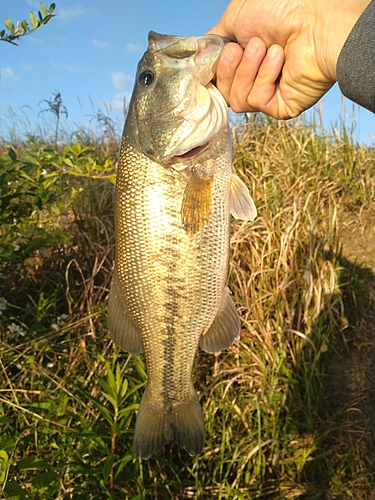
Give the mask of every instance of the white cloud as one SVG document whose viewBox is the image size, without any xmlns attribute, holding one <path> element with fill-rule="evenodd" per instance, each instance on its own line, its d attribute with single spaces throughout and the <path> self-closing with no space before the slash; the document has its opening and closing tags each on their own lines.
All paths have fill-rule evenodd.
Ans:
<svg viewBox="0 0 375 500">
<path fill-rule="evenodd" d="M 52 61 L 51 64 L 52 67 L 58 70 L 68 72 L 68 73 L 73 75 L 77 75 L 82 73 L 84 69 L 82 66 L 65 64 L 55 63 L 57 62 Z"/>
<path fill-rule="evenodd" d="M 37 37 L 30 37 L 29 36 L 28 41 L 36 45 L 45 45 L 45 42 L 41 39 L 40 39 Z"/>
<path fill-rule="evenodd" d="M 1 78 L 5 80 L 6 81 L 13 80 L 13 81 L 17 79 L 18 78 L 15 74 L 12 68 L 8 67 L 2 67 L 4 68 L 0 68 L 1 74 Z"/>
<path fill-rule="evenodd" d="M 133 84 L 133 78 L 128 75 L 122 72 L 116 72 L 116 73 L 111 74 L 113 83 L 116 89 L 123 91 L 129 90 L 129 89 Z"/>
<path fill-rule="evenodd" d="M 24 63 L 21 64 L 24 71 L 28 73 L 35 73 L 34 68 L 32 65 L 22 62 Z"/>
<path fill-rule="evenodd" d="M 4 67 L 0 68 L 0 89 L 3 91 L 8 91 L 6 92 L 13 90 L 17 84 L 21 81 L 21 78 L 17 75 L 15 73 L 12 68 L 8 67 Z"/>
<path fill-rule="evenodd" d="M 84 16 L 87 12 L 87 10 L 81 6 L 76 6 L 78 7 L 70 8 L 63 8 L 59 9 L 56 13 L 58 15 L 58 19 L 66 22 Z"/>
<path fill-rule="evenodd" d="M 108 101 L 104 100 L 103 102 L 106 109 L 117 112 L 120 111 L 122 114 L 124 111 L 124 107 L 125 109 L 128 105 L 131 97 L 131 92 L 127 91 L 123 93 L 116 93 L 112 101 Z"/>
<path fill-rule="evenodd" d="M 105 42 L 101 42 L 93 38 L 92 40 L 92 44 L 96 47 L 100 49 L 107 49 L 111 47 L 109 43 Z"/>
<path fill-rule="evenodd" d="M 58 36 L 60 37 L 55 37 L 56 41 L 63 45 L 67 45 L 70 44 L 71 41 L 66 37 L 64 36 Z"/>
<path fill-rule="evenodd" d="M 138 53 L 142 52 L 142 49 L 137 45 L 131 43 L 127 43 L 129 44 L 126 44 L 126 49 L 128 53 Z"/>
<path fill-rule="evenodd" d="M 117 72 L 111 74 L 112 81 L 115 88 L 118 90 L 114 92 L 113 100 L 103 100 L 103 103 L 106 109 L 116 113 L 120 112 L 122 120 L 125 107 L 126 109 L 130 101 L 134 79 L 130 76 L 122 72 Z"/>
<path fill-rule="evenodd" d="M 35 9 L 34 10 L 40 9 L 40 3 L 35 0 L 27 0 L 27 4 L 31 7 Z"/>
</svg>

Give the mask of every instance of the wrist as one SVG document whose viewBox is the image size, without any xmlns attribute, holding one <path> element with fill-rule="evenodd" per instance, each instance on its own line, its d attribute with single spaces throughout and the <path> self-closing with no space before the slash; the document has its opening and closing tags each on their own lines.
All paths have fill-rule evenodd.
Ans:
<svg viewBox="0 0 375 500">
<path fill-rule="evenodd" d="M 314 30 L 314 39 L 317 61 L 321 71 L 327 79 L 333 82 L 337 81 L 336 68 L 338 59 L 343 46 L 352 30 L 359 18 L 370 2 L 372 0 L 328 0 L 321 0 L 317 3 L 316 20 Z"/>
</svg>

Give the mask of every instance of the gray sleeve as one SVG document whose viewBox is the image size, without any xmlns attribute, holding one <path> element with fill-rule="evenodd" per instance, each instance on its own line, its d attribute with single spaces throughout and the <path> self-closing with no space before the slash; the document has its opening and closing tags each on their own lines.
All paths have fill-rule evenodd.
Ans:
<svg viewBox="0 0 375 500">
<path fill-rule="evenodd" d="M 340 53 L 337 64 L 337 77 L 341 92 L 348 98 L 375 113 L 375 0 L 372 0 L 356 23 L 348 37 Z"/>
</svg>

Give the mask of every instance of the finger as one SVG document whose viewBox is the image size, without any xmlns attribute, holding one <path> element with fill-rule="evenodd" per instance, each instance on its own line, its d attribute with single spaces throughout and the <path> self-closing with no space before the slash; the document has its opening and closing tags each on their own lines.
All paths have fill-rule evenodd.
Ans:
<svg viewBox="0 0 375 500">
<path fill-rule="evenodd" d="M 224 48 L 221 58 L 219 59 L 216 76 L 216 81 L 215 83 L 218 89 L 222 94 L 229 105 L 229 100 L 230 92 L 234 77 L 238 66 L 241 60 L 243 54 L 243 50 L 240 45 L 233 43 L 228 43 Z"/>
<path fill-rule="evenodd" d="M 228 35 L 225 29 L 221 25 L 221 23 L 218 23 L 206 32 L 205 35 L 212 34 L 216 34 L 222 36 L 228 36 Z"/>
<path fill-rule="evenodd" d="M 281 116 L 285 112 L 280 108 L 285 108 L 279 100 L 278 87 L 279 89 L 278 80 L 282 70 L 284 62 L 284 51 L 281 46 L 274 44 L 268 49 L 267 54 L 259 68 L 259 70 L 253 86 L 247 97 L 247 102 L 251 110 L 261 111 L 276 118 L 287 118 L 290 116 Z"/>
<path fill-rule="evenodd" d="M 255 37 L 250 39 L 246 47 L 241 60 L 236 70 L 231 88 L 229 100 L 230 104 L 234 112 L 242 112 L 251 111 L 250 106 L 247 99 L 256 80 L 259 69 L 266 54 L 266 45 L 264 41 L 257 37 Z"/>
</svg>

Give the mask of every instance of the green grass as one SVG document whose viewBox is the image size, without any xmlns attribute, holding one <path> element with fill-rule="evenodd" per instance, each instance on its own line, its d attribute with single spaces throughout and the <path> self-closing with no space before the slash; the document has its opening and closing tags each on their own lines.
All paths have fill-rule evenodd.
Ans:
<svg viewBox="0 0 375 500">
<path fill-rule="evenodd" d="M 234 167 L 249 187 L 258 208 L 258 218 L 252 223 L 233 222 L 230 285 L 243 322 L 241 340 L 228 350 L 215 356 L 199 352 L 195 365 L 195 386 L 199 391 L 208 435 L 202 455 L 192 458 L 173 444 L 148 461 L 132 460 L 131 444 L 136 412 L 146 377 L 142 359 L 119 351 L 109 340 L 106 311 L 114 254 L 113 205 L 113 176 L 116 154 L 115 140 L 102 142 L 80 132 L 81 145 L 75 141 L 57 150 L 40 140 L 1 145 L 0 187 L 7 197 L 10 219 L 3 202 L 0 209 L 3 222 L 0 237 L 5 256 L 0 263 L 0 296 L 5 298 L 0 320 L 0 490 L 7 499 L 248 499 L 252 498 L 311 499 L 368 498 L 374 488 L 374 451 L 370 445 L 361 453 L 363 424 L 352 416 L 365 410 L 360 401 L 336 400 L 335 367 L 346 361 L 346 352 L 356 345 L 362 353 L 372 351 L 371 337 L 357 333 L 374 296 L 371 280 L 360 266 L 343 258 L 338 231 L 342 220 L 371 208 L 375 187 L 375 151 L 353 145 L 347 133 L 340 136 L 319 132 L 301 121 L 279 123 L 255 115 L 234 126 Z M 12 183 L 17 181 L 23 186 L 22 196 Z"/>
</svg>

